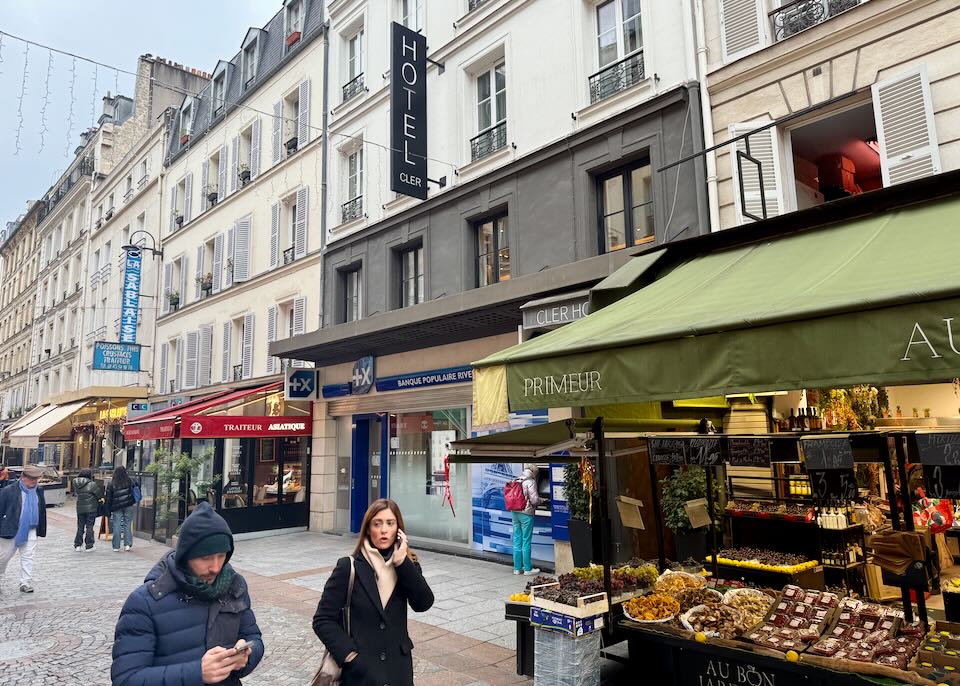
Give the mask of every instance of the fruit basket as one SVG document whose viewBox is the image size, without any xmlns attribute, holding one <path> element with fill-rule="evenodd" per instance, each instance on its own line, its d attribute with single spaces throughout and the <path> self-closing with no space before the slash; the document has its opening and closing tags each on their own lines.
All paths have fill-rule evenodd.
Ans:
<svg viewBox="0 0 960 686">
<path fill-rule="evenodd" d="M 660 576 L 655 585 L 655 589 L 657 593 L 675 593 L 685 589 L 703 587 L 705 581 L 702 577 L 679 571 L 667 571 Z"/>
<path fill-rule="evenodd" d="M 696 605 L 680 616 L 681 625 L 690 632 L 700 632 L 711 638 L 723 638 L 732 639 L 741 631 L 744 621 L 743 615 L 739 610 L 727 605 L 720 604 L 716 605 Z"/>
<path fill-rule="evenodd" d="M 587 618 L 602 614 L 609 610 L 609 602 L 605 592 L 594 593 L 582 596 L 578 595 L 573 596 L 574 591 L 570 591 L 570 600 L 576 605 L 552 599 L 543 595 L 551 589 L 560 589 L 560 583 L 531 586 L 531 596 L 530 601 L 533 606 L 542 608 L 556 614 L 560 614 L 578 618 Z"/>
<path fill-rule="evenodd" d="M 649 595 L 638 597 L 624 603 L 622 607 L 625 617 L 630 620 L 642 624 L 664 624 L 672 621 L 680 611 L 680 604 L 673 596 L 655 593 Z"/>
<path fill-rule="evenodd" d="M 735 588 L 727 591 L 723 596 L 723 603 L 740 611 L 743 616 L 743 629 L 747 630 L 763 621 L 776 601 L 775 597 L 756 589 L 750 588 Z"/>
</svg>

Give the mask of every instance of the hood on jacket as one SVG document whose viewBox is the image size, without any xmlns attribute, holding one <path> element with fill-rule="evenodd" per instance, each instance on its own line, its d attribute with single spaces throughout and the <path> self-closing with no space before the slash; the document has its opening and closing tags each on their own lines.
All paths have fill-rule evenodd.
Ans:
<svg viewBox="0 0 960 686">
<path fill-rule="evenodd" d="M 81 489 L 93 481 L 86 477 L 79 476 L 73 479 L 73 484 L 77 490 Z"/>
<path fill-rule="evenodd" d="M 539 468 L 537 465 L 528 465 L 523 471 L 521 475 L 523 479 L 532 479 L 536 480 L 538 474 Z"/>
<path fill-rule="evenodd" d="M 225 535 L 229 538 L 230 548 L 226 553 L 226 561 L 230 561 L 234 548 L 234 544 L 232 532 L 223 517 L 219 515 L 207 501 L 202 501 L 184 521 L 180 529 L 175 555 L 177 563 L 183 565 L 193 547 L 206 538 L 213 535 Z"/>
</svg>

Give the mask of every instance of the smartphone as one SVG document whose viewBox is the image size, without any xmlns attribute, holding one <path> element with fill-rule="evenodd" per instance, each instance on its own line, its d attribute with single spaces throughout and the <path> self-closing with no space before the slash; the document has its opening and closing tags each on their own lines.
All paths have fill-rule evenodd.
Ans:
<svg viewBox="0 0 960 686">
<path fill-rule="evenodd" d="M 239 642 L 235 647 L 236 653 L 240 653 L 252 647 L 252 642 L 245 640 Z"/>
</svg>

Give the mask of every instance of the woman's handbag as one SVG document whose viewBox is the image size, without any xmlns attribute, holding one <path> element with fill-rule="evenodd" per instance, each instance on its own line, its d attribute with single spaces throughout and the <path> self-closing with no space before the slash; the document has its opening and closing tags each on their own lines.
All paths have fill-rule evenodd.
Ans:
<svg viewBox="0 0 960 686">
<path fill-rule="evenodd" d="M 340 682 L 341 669 L 325 646 L 320 665 L 312 681 L 310 686 L 338 686 Z M 351 635 L 350 614 L 350 608 L 355 578 L 355 567 L 354 558 L 350 555 L 350 574 L 346 601 L 342 611 L 342 620 L 347 634 Z"/>
</svg>

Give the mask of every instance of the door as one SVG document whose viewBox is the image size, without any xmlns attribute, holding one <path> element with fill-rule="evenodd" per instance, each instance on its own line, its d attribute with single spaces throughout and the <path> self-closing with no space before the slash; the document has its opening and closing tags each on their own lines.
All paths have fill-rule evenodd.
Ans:
<svg viewBox="0 0 960 686">
<path fill-rule="evenodd" d="M 382 414 L 353 415 L 352 441 L 351 516 L 351 532 L 358 532 L 361 528 L 363 517 L 371 502 L 386 495 L 385 469 L 382 456 L 386 454 L 386 433 L 382 429 Z"/>
</svg>

